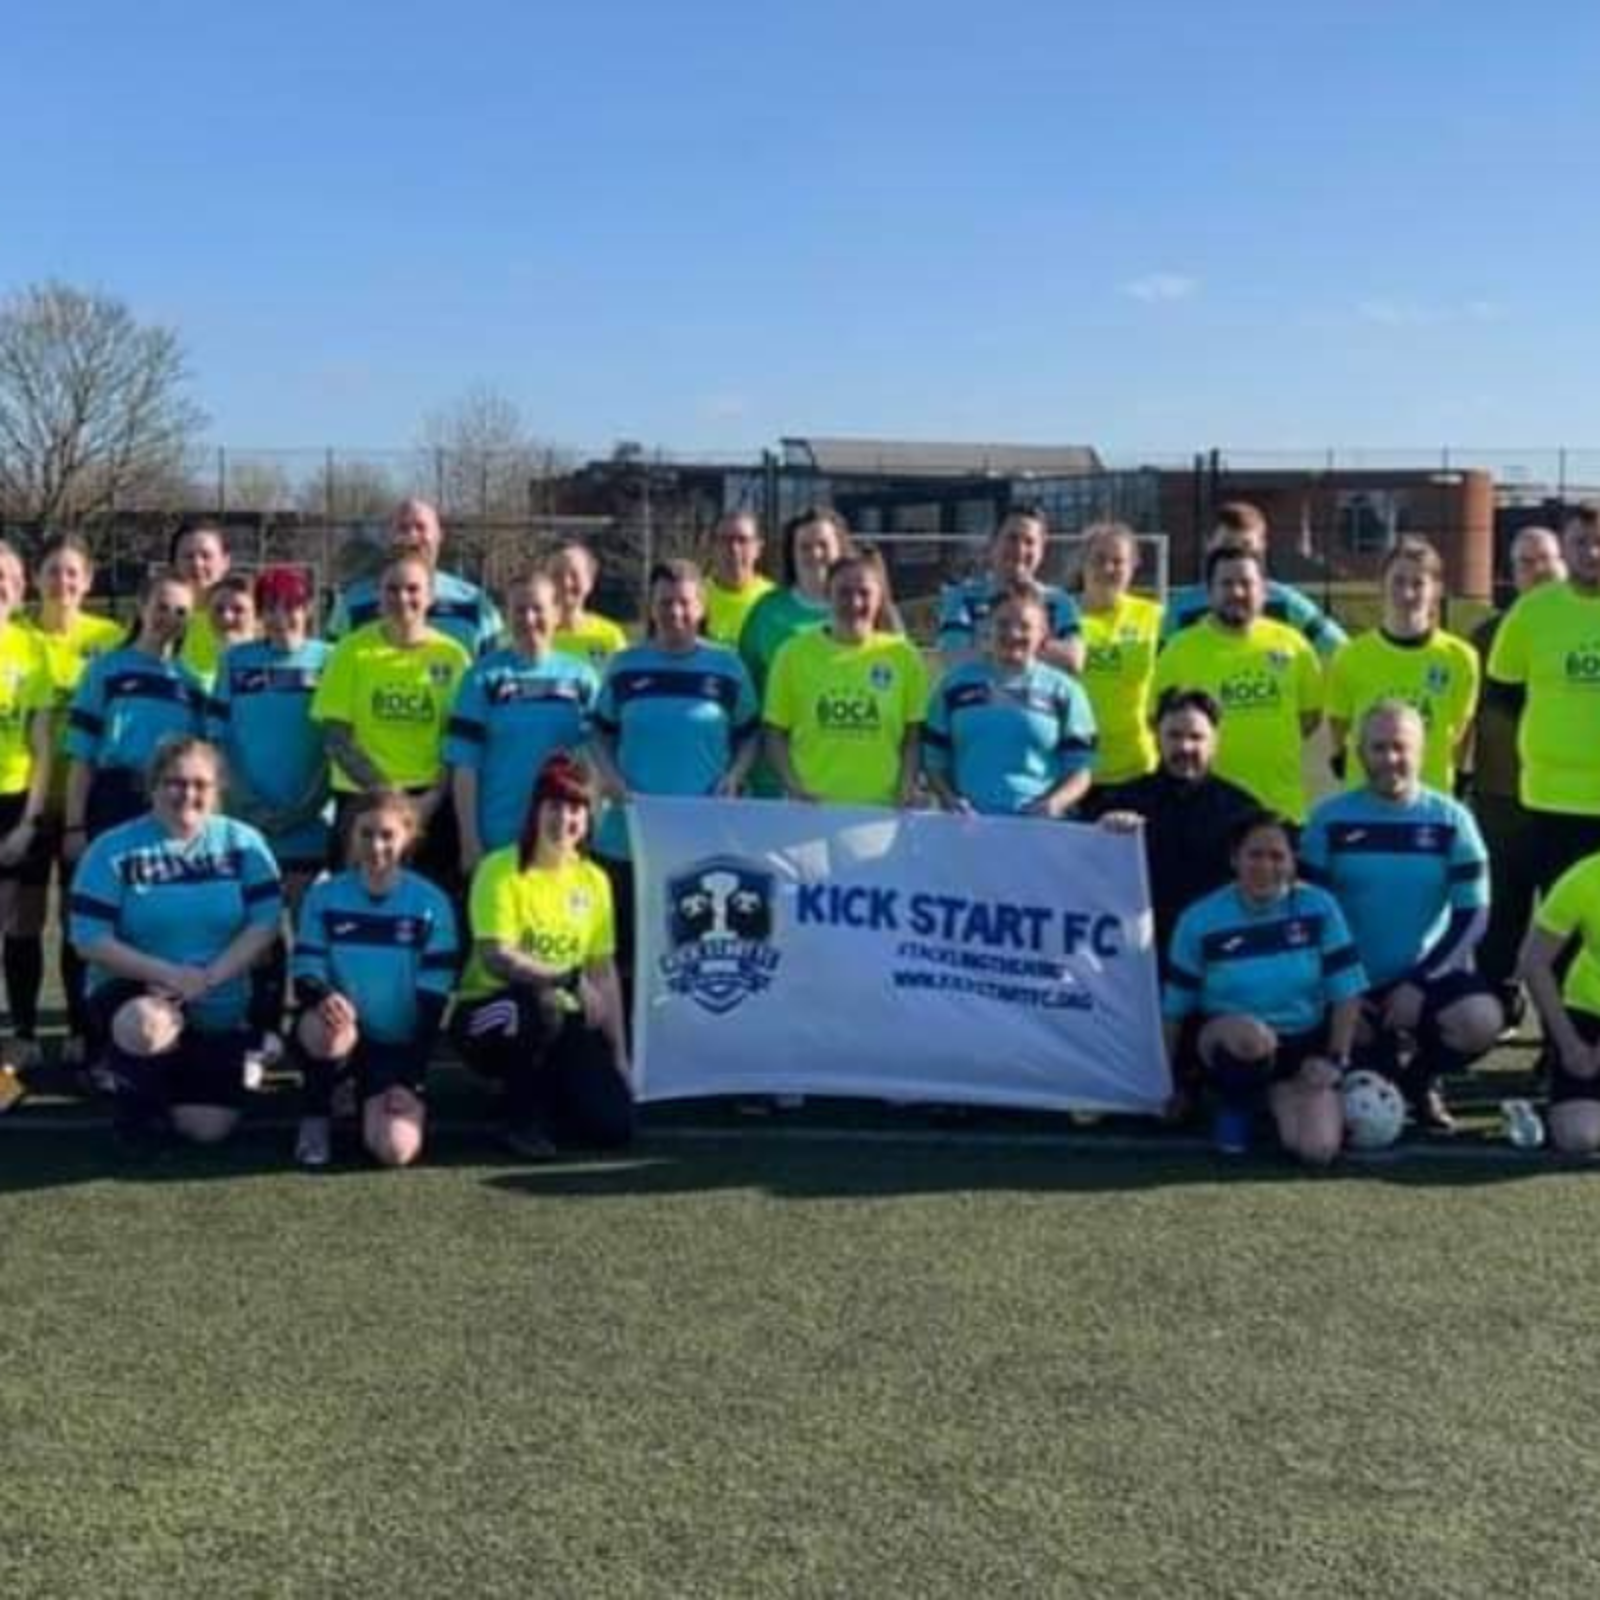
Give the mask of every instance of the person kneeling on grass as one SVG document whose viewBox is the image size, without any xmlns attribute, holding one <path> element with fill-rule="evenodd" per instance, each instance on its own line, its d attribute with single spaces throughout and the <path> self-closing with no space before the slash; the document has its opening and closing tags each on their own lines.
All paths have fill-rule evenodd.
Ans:
<svg viewBox="0 0 1600 1600">
<path fill-rule="evenodd" d="M 1221 1154 L 1242 1155 L 1249 1147 L 1253 1121 L 1263 1103 L 1270 1109 L 1284 1149 L 1303 1161 L 1322 1166 L 1335 1158 L 1344 1139 L 1340 1081 L 1348 1063 L 1367 980 L 1338 903 L 1324 890 L 1296 881 L 1291 824 L 1276 814 L 1260 810 L 1244 817 L 1235 829 L 1230 855 L 1235 881 L 1194 904 L 1180 916 L 1172 939 L 1162 999 L 1168 1055 L 1178 1079 L 1178 1050 L 1187 1020 L 1197 1018 L 1196 1047 L 1205 1079 L 1217 1099 L 1214 1140 Z"/>
<path fill-rule="evenodd" d="M 622 1147 L 632 1138 L 634 1119 L 618 977 L 614 961 L 615 927 L 609 879 L 584 853 L 594 806 L 584 769 L 560 752 L 547 760 L 539 774 L 519 842 L 485 857 L 474 876 L 468 907 L 473 945 L 450 1028 L 467 1065 L 504 1085 L 507 1147 L 528 1159 L 549 1159 L 559 1142 L 599 1148 Z"/>
<path fill-rule="evenodd" d="M 1357 747 L 1364 786 L 1328 798 L 1314 808 L 1300 844 L 1301 864 L 1307 879 L 1331 891 L 1343 910 L 1370 983 L 1357 1048 L 1363 1063 L 1393 1080 L 1403 1093 L 1418 1127 L 1447 1134 L 1456 1126 L 1437 1084 L 1440 1076 L 1462 1071 L 1492 1048 L 1503 1023 L 1503 1007 L 1473 967 L 1473 951 L 1488 921 L 1489 885 L 1487 852 L 1472 814 L 1459 801 L 1420 782 L 1426 729 L 1416 708 L 1396 699 L 1379 699 L 1368 708 L 1359 723 Z"/>
<path fill-rule="evenodd" d="M 358 797 L 348 809 L 348 870 L 318 881 L 308 893 L 298 923 L 292 966 L 299 1015 L 292 1035 L 303 1070 L 304 1101 L 295 1154 L 300 1166 L 321 1169 L 331 1160 L 331 1115 L 336 1086 L 343 1077 L 352 1080 L 360 1110 L 363 1145 L 377 1162 L 388 1167 L 408 1166 L 420 1154 L 424 1137 L 426 1072 L 460 961 L 454 910 L 442 890 L 403 865 L 420 829 L 410 798 L 395 790 L 375 790 Z"/>
<path fill-rule="evenodd" d="M 1566 1155 L 1592 1155 L 1600 1151 L 1600 855 L 1590 855 L 1565 872 L 1538 905 L 1522 947 L 1518 973 L 1537 1012 L 1545 1042 L 1541 1062 L 1549 1099 L 1549 1130 L 1553 1149 Z M 1575 946 L 1563 980 L 1560 974 L 1561 960 Z"/>
<path fill-rule="evenodd" d="M 278 869 L 265 840 L 255 829 L 218 813 L 224 767 L 216 748 L 199 738 L 183 735 L 158 746 L 149 770 L 150 813 L 98 835 L 80 859 L 69 898 L 69 937 L 88 967 L 87 996 L 91 1040 L 103 1049 L 114 1086 L 114 1119 L 119 1135 L 136 1142 L 170 1129 L 197 1143 L 218 1143 L 234 1129 L 244 1100 L 250 970 L 277 940 L 283 900 Z"/>
</svg>

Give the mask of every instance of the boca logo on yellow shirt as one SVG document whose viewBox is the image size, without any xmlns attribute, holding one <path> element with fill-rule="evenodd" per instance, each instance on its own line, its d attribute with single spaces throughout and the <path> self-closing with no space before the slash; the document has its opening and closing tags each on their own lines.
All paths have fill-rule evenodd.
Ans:
<svg viewBox="0 0 1600 1600">
<path fill-rule="evenodd" d="M 1564 661 L 1565 676 L 1568 682 L 1589 685 L 1600 683 L 1600 640 L 1586 642 L 1567 650 Z"/>
<path fill-rule="evenodd" d="M 823 692 L 818 698 L 816 707 L 818 726 L 830 731 L 853 732 L 875 730 L 881 725 L 881 715 L 877 701 L 869 694 L 854 694 L 847 690 L 840 689 Z"/>
<path fill-rule="evenodd" d="M 1278 679 L 1268 672 L 1258 671 L 1229 677 L 1220 685 L 1220 699 L 1225 709 L 1248 710 L 1268 708 L 1278 705 L 1282 698 L 1282 688 Z"/>
<path fill-rule="evenodd" d="M 371 698 L 371 711 L 376 720 L 429 723 L 436 719 L 436 706 L 432 693 L 426 688 L 406 689 L 394 686 L 374 688 Z"/>
</svg>

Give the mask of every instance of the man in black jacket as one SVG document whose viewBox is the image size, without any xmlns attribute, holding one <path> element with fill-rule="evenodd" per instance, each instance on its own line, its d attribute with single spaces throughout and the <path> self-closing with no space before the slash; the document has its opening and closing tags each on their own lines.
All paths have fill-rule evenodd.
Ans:
<svg viewBox="0 0 1600 1600">
<path fill-rule="evenodd" d="M 1215 700 L 1201 689 L 1169 688 L 1158 702 L 1156 717 L 1160 765 L 1155 772 L 1125 784 L 1091 792 L 1085 804 L 1090 817 L 1109 830 L 1143 832 L 1159 960 L 1165 973 L 1168 940 L 1179 914 L 1196 900 L 1231 880 L 1228 840 L 1235 823 L 1247 813 L 1259 810 L 1259 803 L 1247 791 L 1211 772 L 1221 712 Z"/>
</svg>

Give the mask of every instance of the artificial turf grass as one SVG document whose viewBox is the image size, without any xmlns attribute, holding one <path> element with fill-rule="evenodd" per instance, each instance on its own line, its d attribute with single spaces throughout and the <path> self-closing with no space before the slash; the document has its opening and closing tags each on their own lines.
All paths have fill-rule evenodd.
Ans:
<svg viewBox="0 0 1600 1600">
<path fill-rule="evenodd" d="M 1573 1511 L 1572 1486 L 1592 1480 L 1593 1292 L 1587 1249 L 1599 1192 L 1582 1176 L 1395 1172 L 1310 1180 L 1272 1167 L 1221 1176 L 1212 1164 L 928 1148 L 722 1145 L 650 1151 L 627 1162 L 533 1170 L 476 1163 L 471 1147 L 446 1145 L 414 1173 L 281 1174 L 275 1147 L 177 1155 L 133 1179 L 102 1178 L 83 1140 L 37 1136 L 0 1150 L 0 1252 L 16 1374 L 0 1397 L 11 1515 L 0 1551 L 0 1593 L 1207 1593 L 1579 1593 L 1592 1586 L 1600 1540 Z"/>
</svg>

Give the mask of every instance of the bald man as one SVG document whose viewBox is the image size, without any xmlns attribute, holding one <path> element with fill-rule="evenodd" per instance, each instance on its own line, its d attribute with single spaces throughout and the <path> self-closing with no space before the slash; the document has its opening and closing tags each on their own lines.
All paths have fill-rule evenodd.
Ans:
<svg viewBox="0 0 1600 1600">
<path fill-rule="evenodd" d="M 483 655 L 495 646 L 503 630 L 503 622 L 491 599 L 474 583 L 437 567 L 444 534 L 434 505 L 420 498 L 407 498 L 396 507 L 389 526 L 389 559 L 413 555 L 422 557 L 434 571 L 433 598 L 426 618 L 431 626 L 461 644 L 473 658 Z M 338 596 L 328 625 L 328 638 L 336 639 L 378 619 L 380 607 L 377 577 L 353 580 Z"/>
<path fill-rule="evenodd" d="M 1491 908 L 1488 928 L 1477 950 L 1478 969 L 1502 1003 L 1512 1024 L 1519 1020 L 1524 1006 L 1515 975 L 1520 942 L 1527 928 L 1536 889 L 1534 857 L 1529 847 L 1531 822 L 1520 803 L 1516 711 L 1500 697 L 1485 695 L 1480 701 L 1474 727 L 1470 790 L 1475 815 L 1489 852 L 1491 875 Z M 1510 575 L 1518 598 L 1545 583 L 1563 581 L 1567 575 L 1559 534 L 1547 526 L 1528 526 L 1516 533 L 1509 550 Z M 1486 664 L 1506 610 L 1489 615 L 1469 637 Z"/>
</svg>

